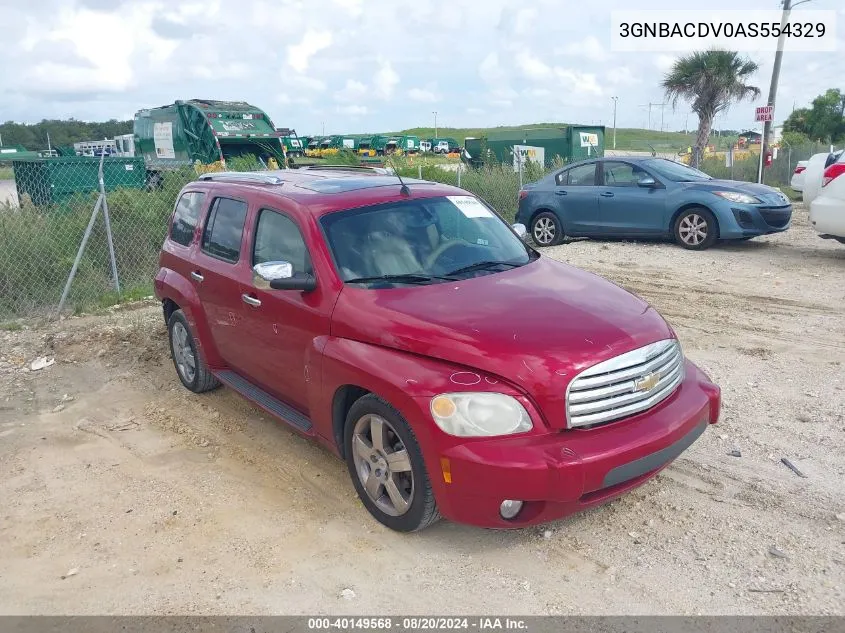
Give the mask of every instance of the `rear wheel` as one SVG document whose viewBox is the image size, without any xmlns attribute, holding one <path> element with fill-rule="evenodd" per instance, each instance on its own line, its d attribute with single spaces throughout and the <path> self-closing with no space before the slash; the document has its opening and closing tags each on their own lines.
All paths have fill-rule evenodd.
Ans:
<svg viewBox="0 0 845 633">
<path fill-rule="evenodd" d="M 533 219 L 531 225 L 531 235 L 534 242 L 539 246 L 552 246 L 560 244 L 563 240 L 565 236 L 559 219 L 553 212 L 545 211 L 536 215 Z"/>
<path fill-rule="evenodd" d="M 412 430 L 402 416 L 391 405 L 370 393 L 353 404 L 346 418 L 344 438 L 345 456 L 352 481 L 362 502 L 375 519 L 391 529 L 404 532 L 421 530 L 436 522 L 440 517 L 418 443 Z"/>
<path fill-rule="evenodd" d="M 183 385 L 190 390 L 196 393 L 200 393 L 211 390 L 219 386 L 219 382 L 209 370 L 198 352 L 197 347 L 187 321 L 182 310 L 176 310 L 171 315 L 168 321 L 168 328 L 172 358 L 178 375 Z"/>
<path fill-rule="evenodd" d="M 674 226 L 674 236 L 677 243 L 684 248 L 692 250 L 703 250 L 713 245 L 718 237 L 718 226 L 715 218 L 709 210 L 702 207 L 696 207 L 682 211 L 676 219 Z"/>
</svg>

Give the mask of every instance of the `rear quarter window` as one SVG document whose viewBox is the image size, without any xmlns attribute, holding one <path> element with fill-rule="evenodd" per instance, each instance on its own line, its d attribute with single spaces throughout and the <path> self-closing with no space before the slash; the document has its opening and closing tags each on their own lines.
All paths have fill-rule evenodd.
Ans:
<svg viewBox="0 0 845 633">
<path fill-rule="evenodd" d="M 201 192 L 186 192 L 180 198 L 176 206 L 171 226 L 170 235 L 171 240 L 181 245 L 186 246 L 191 244 L 203 206 L 205 199 L 205 193 Z"/>
</svg>

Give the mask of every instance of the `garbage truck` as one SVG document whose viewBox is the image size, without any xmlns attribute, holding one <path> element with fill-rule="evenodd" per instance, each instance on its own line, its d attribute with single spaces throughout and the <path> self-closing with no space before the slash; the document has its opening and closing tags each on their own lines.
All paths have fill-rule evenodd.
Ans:
<svg viewBox="0 0 845 633">
<path fill-rule="evenodd" d="M 224 168 L 226 160 L 238 156 L 251 154 L 266 162 L 272 158 L 279 164 L 284 164 L 285 152 L 281 134 L 268 115 L 258 108 L 244 102 L 193 99 L 176 102 L 170 105 L 137 111 L 134 120 L 135 154 L 143 156 L 149 185 L 160 182 L 163 172 L 174 167 L 193 164 L 212 165 L 219 162 Z"/>
</svg>

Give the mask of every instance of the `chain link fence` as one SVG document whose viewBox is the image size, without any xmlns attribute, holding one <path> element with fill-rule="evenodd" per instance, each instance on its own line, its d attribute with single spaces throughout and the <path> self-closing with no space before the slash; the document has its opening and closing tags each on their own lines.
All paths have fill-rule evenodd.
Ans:
<svg viewBox="0 0 845 633">
<path fill-rule="evenodd" d="M 146 165 L 141 158 L 107 158 L 102 161 L 102 183 L 100 182 L 100 159 L 77 157 L 18 162 L 15 166 L 13 183 L 5 179 L 6 197 L 0 199 L 0 322 L 17 317 L 56 316 L 65 291 L 64 311 L 81 312 L 152 294 L 152 283 L 157 270 L 159 253 L 178 191 L 208 168 L 185 167 L 177 169 Z M 516 214 L 520 187 L 564 166 L 562 162 L 546 169 L 532 162 L 524 165 L 492 164 L 477 168 L 419 157 L 408 157 L 389 163 L 400 175 L 456 185 L 483 198 L 511 222 Z M 765 183 L 775 186 L 788 187 L 796 163 L 830 147 L 810 144 L 803 147 L 781 148 L 771 167 L 765 169 Z M 728 165 L 723 154 L 704 158 L 702 170 L 717 178 L 756 181 L 759 152 Z M 246 161 L 240 168 L 253 169 L 257 166 Z M 109 227 L 113 249 L 109 248 Z"/>
<path fill-rule="evenodd" d="M 14 195 L 0 202 L 0 320 L 20 316 L 52 316 L 56 313 L 72 270 L 76 273 L 66 295 L 65 310 L 81 311 L 151 294 L 159 253 L 175 198 L 182 186 L 197 176 L 192 168 L 160 172 L 150 187 L 151 175 L 140 159 L 107 158 L 103 160 L 102 186 L 100 182 L 100 160 L 91 158 L 76 157 L 15 163 Z M 112 266 L 112 250 L 117 277 Z M 109 247 L 109 228 L 113 248 Z"/>
</svg>

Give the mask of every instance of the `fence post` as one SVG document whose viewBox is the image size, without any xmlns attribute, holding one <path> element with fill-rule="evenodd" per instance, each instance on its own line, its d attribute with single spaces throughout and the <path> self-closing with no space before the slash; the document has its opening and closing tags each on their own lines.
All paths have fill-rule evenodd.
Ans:
<svg viewBox="0 0 845 633">
<path fill-rule="evenodd" d="M 98 175 L 100 191 L 100 195 L 102 202 L 106 232 L 112 271 L 115 288 L 120 298 L 120 288 L 117 268 L 110 222 L 109 212 L 106 193 L 104 184 L 103 163 L 105 152 L 102 152 L 100 161 Z"/>
<path fill-rule="evenodd" d="M 520 152 L 517 159 L 519 176 L 519 187 L 521 191 L 523 184 L 523 173 L 522 156 Z"/>
<path fill-rule="evenodd" d="M 83 237 L 70 273 L 61 296 L 56 316 L 60 316 L 73 280 L 74 279 L 89 237 L 103 201 L 102 193 L 98 198 Z"/>
<path fill-rule="evenodd" d="M 418 177 L 421 181 L 422 179 L 422 166 L 420 163 L 418 166 Z"/>
<path fill-rule="evenodd" d="M 457 167 L 457 185 L 460 189 L 461 185 L 461 180 L 462 164 L 459 163 Z"/>
</svg>

